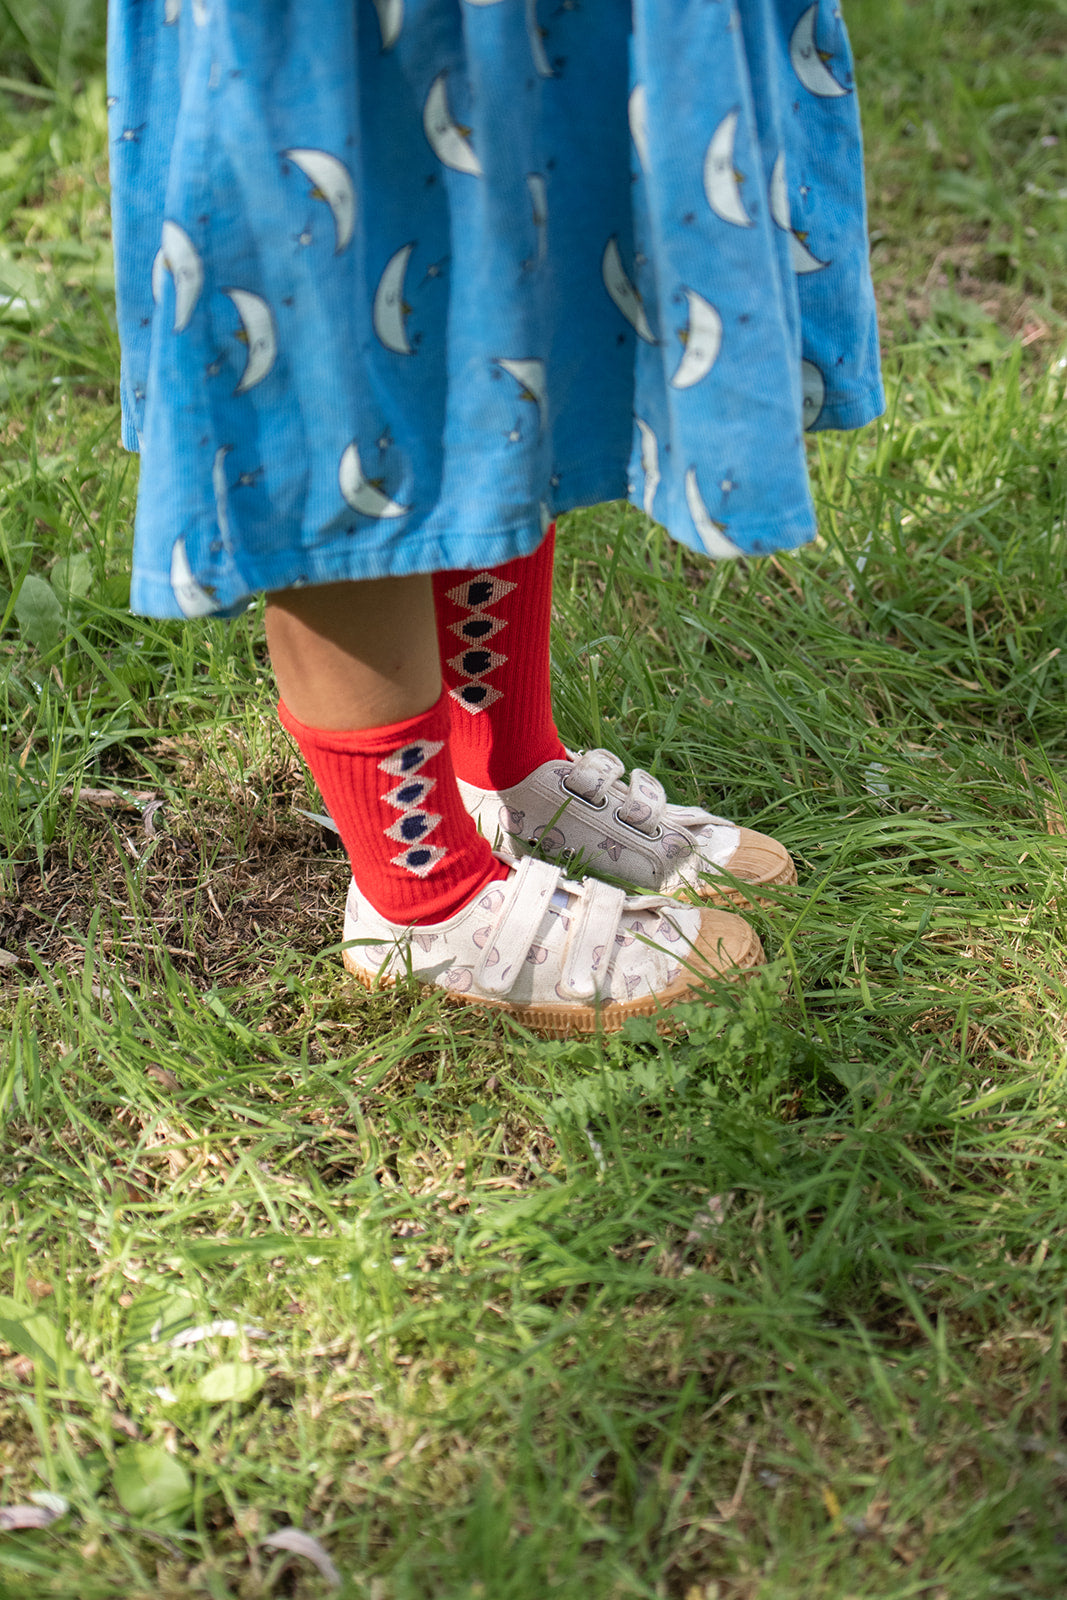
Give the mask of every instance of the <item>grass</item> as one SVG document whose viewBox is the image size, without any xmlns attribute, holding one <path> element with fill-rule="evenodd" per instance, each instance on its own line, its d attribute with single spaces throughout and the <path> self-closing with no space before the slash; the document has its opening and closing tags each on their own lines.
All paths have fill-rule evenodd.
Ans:
<svg viewBox="0 0 1067 1600">
<path fill-rule="evenodd" d="M 574 514 L 561 528 L 555 665 L 560 727 L 790 841 L 802 883 L 759 919 L 772 964 L 751 987 L 684 1008 L 670 1037 L 638 1024 L 617 1040 L 550 1044 L 415 994 L 366 997 L 344 980 L 336 954 L 344 870 L 333 844 L 298 813 L 319 805 L 274 717 L 259 618 L 189 627 L 130 619 L 126 607 L 136 464 L 119 450 L 106 216 L 104 98 L 86 9 L 0 6 L 0 58 L 25 88 L 0 91 L 0 586 L 0 707 L 6 780 L 0 788 L 0 1171 L 0 1508 L 31 1505 L 47 1527 L 0 1530 L 0 1597 L 260 1597 L 477 1600 L 824 1600 L 1060 1596 L 1067 1580 L 1063 1355 L 1067 796 L 1067 333 L 1062 276 L 1067 137 L 1064 6 L 853 1 L 848 13 L 862 82 L 890 408 L 878 426 L 811 446 L 823 539 L 799 555 L 717 568 L 695 560 L 625 507 Z M 307 1555 L 264 1542 L 288 1526 L 313 1537 L 338 1569 L 339 1591 Z"/>
</svg>

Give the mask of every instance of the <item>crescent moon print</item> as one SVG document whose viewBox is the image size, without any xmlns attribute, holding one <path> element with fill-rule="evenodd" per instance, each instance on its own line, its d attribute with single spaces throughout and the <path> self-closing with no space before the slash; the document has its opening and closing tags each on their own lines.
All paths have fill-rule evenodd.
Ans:
<svg viewBox="0 0 1067 1600">
<path fill-rule="evenodd" d="M 638 416 L 635 420 L 641 436 L 640 458 L 644 476 L 643 509 L 648 516 L 652 516 L 655 496 L 661 481 L 658 459 L 658 443 L 652 428 Z"/>
<path fill-rule="evenodd" d="M 342 454 L 339 471 L 339 484 L 346 502 L 355 510 L 367 516 L 379 519 L 395 518 L 406 515 L 410 510 L 410 506 L 404 506 L 391 499 L 382 489 L 380 481 L 365 477 L 357 445 L 354 440 Z"/>
<path fill-rule="evenodd" d="M 222 545 L 227 554 L 232 556 L 232 540 L 229 516 L 229 491 L 225 469 L 226 458 L 233 447 L 226 445 L 220 447 L 215 454 L 212 471 L 212 480 L 215 497 L 217 521 Z"/>
<path fill-rule="evenodd" d="M 814 95 L 827 98 L 844 96 L 852 92 L 835 78 L 826 64 L 831 58 L 830 53 L 819 51 L 814 40 L 818 8 L 817 2 L 804 11 L 795 26 L 790 39 L 789 54 L 792 66 L 803 86 Z"/>
<path fill-rule="evenodd" d="M 830 263 L 819 259 L 806 247 L 807 233 L 801 233 L 792 228 L 785 171 L 785 152 L 779 152 L 773 168 L 769 187 L 770 209 L 775 224 L 789 235 L 790 262 L 793 270 L 798 274 L 820 271 Z"/>
<path fill-rule="evenodd" d="M 373 305 L 373 326 L 378 339 L 388 349 L 401 355 L 413 355 L 414 350 L 407 336 L 405 320 L 412 308 L 405 302 L 403 294 L 404 280 L 409 260 L 414 247 L 413 242 L 405 245 L 395 252 L 384 269 L 375 294 Z"/>
<path fill-rule="evenodd" d="M 382 53 L 389 51 L 395 44 L 402 28 L 404 17 L 404 0 L 373 0 L 378 16 L 382 42 Z"/>
<path fill-rule="evenodd" d="M 328 205 L 333 216 L 336 234 L 335 253 L 340 254 L 352 239 L 355 222 L 355 193 L 351 175 L 346 165 L 338 158 L 323 150 L 307 148 L 293 148 L 282 151 L 282 157 L 297 167 L 312 185 L 311 197 Z"/>
<path fill-rule="evenodd" d="M 273 316 L 267 303 L 262 297 L 247 290 L 229 288 L 222 291 L 230 298 L 241 320 L 241 329 L 235 337 L 247 346 L 247 359 L 243 372 L 234 392 L 241 395 L 262 382 L 273 368 L 277 353 L 277 341 Z"/>
<path fill-rule="evenodd" d="M 825 401 L 826 388 L 824 376 L 819 368 L 811 360 L 803 359 L 802 364 L 802 411 L 803 427 L 806 431 L 813 428 L 821 415 Z"/>
<path fill-rule="evenodd" d="M 526 181 L 532 204 L 532 219 L 537 235 L 537 252 L 536 261 L 539 266 L 545 258 L 547 250 L 547 193 L 546 180 L 542 174 L 534 172 L 527 175 Z"/>
<path fill-rule="evenodd" d="M 696 531 L 707 554 L 714 559 L 734 558 L 744 553 L 740 548 L 725 536 L 724 527 L 710 517 L 700 492 L 695 467 L 690 467 L 685 474 L 685 490 L 687 503 Z"/>
<path fill-rule="evenodd" d="M 647 173 L 650 169 L 647 129 L 647 92 L 644 84 L 637 84 L 631 92 L 628 102 L 628 118 L 631 135 L 642 169 Z"/>
<path fill-rule="evenodd" d="M 201 293 L 204 280 L 203 263 L 189 235 L 176 222 L 164 221 L 161 246 L 162 268 L 171 274 L 175 291 L 175 317 L 173 331 L 179 334 L 188 326 Z M 160 271 L 159 284 L 161 289 L 162 275 Z M 153 279 L 155 287 L 156 275 L 154 271 Z"/>
<path fill-rule="evenodd" d="M 165 0 L 164 15 L 164 25 L 173 25 L 179 20 L 181 11 L 181 0 Z"/>
<path fill-rule="evenodd" d="M 471 128 L 455 123 L 448 108 L 446 88 L 447 71 L 442 71 L 433 81 L 424 106 L 423 123 L 427 138 L 435 154 L 446 167 L 475 176 L 481 176 L 483 170 L 470 142 Z"/>
<path fill-rule="evenodd" d="M 539 76 L 549 78 L 555 75 L 545 47 L 545 33 L 539 25 L 537 15 L 537 0 L 526 0 L 526 20 L 534 66 Z"/>
<path fill-rule="evenodd" d="M 543 421 L 542 412 L 546 389 L 544 361 L 539 359 L 507 359 L 501 358 L 495 363 L 518 382 L 520 386 L 520 399 L 538 405 L 539 425 Z"/>
<path fill-rule="evenodd" d="M 704 188 L 708 203 L 714 213 L 726 222 L 743 227 L 750 227 L 754 224 L 745 209 L 740 192 L 741 175 L 736 172 L 734 165 L 734 148 L 740 112 L 735 108 L 727 114 L 718 125 L 707 147 L 703 171 Z"/>
<path fill-rule="evenodd" d="M 192 0 L 192 12 L 194 23 L 199 27 L 204 27 L 208 19 L 208 7 L 205 0 Z"/>
<path fill-rule="evenodd" d="M 670 382 L 672 387 L 682 389 L 691 387 L 708 375 L 718 356 L 722 340 L 722 323 L 720 315 L 712 305 L 695 291 L 686 289 L 690 315 L 687 327 L 678 333 L 685 348 L 682 358 Z"/>
<path fill-rule="evenodd" d="M 184 538 L 180 536 L 173 546 L 170 573 L 170 583 L 177 603 L 183 615 L 189 619 L 208 616 L 218 611 L 218 606 L 214 596 L 198 582 L 194 576 L 189 562 Z"/>
<path fill-rule="evenodd" d="M 602 277 L 609 296 L 625 318 L 633 327 L 640 338 L 653 345 L 657 342 L 649 324 L 641 296 L 625 272 L 622 263 L 617 238 L 614 234 L 606 245 L 602 260 Z"/>
<path fill-rule="evenodd" d="M 164 251 L 161 247 L 157 252 L 153 262 L 151 280 L 151 289 L 154 302 L 158 305 L 162 299 L 164 278 L 167 270 Z"/>
</svg>

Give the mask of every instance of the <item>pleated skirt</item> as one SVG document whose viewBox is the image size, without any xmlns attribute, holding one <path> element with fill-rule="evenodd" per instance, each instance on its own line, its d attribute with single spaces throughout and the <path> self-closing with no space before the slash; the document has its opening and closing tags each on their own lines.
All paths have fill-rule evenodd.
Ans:
<svg viewBox="0 0 1067 1600">
<path fill-rule="evenodd" d="M 156 616 L 234 614 L 258 591 L 451 567 L 481 569 L 531 551 L 558 512 L 627 496 L 685 545 L 718 558 L 795 547 L 815 533 L 802 433 L 807 429 L 860 427 L 883 409 L 867 243 L 860 132 L 849 44 L 836 0 L 112 0 L 109 22 L 109 103 L 124 443 L 142 453 L 132 587 L 133 609 Z"/>
</svg>

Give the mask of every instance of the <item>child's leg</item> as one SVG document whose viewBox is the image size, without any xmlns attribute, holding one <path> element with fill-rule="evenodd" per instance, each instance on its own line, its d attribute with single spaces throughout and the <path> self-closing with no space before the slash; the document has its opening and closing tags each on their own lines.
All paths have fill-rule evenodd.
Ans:
<svg viewBox="0 0 1067 1600">
<path fill-rule="evenodd" d="M 746 900 L 749 894 L 728 880 L 749 886 L 753 892 L 797 881 L 788 851 L 777 840 L 692 807 L 670 806 L 657 779 L 637 770 L 625 783 L 623 762 L 601 750 L 572 761 L 559 738 L 552 712 L 549 660 L 555 525 L 534 554 L 479 573 L 453 571 L 434 574 L 434 595 L 445 683 L 451 702 L 453 759 L 461 796 L 485 833 L 515 849 L 535 841 L 546 855 L 577 858 L 587 873 L 623 879 L 654 891 L 690 890 L 706 898 Z"/>
<path fill-rule="evenodd" d="M 281 695 L 280 717 L 298 743 L 340 833 L 362 893 L 389 922 L 408 925 L 438 921 L 454 914 L 488 883 L 506 875 L 459 799 L 449 751 L 449 716 L 442 692 L 430 578 L 418 576 L 346 583 L 286 591 L 271 597 L 267 608 L 267 638 Z"/>
</svg>

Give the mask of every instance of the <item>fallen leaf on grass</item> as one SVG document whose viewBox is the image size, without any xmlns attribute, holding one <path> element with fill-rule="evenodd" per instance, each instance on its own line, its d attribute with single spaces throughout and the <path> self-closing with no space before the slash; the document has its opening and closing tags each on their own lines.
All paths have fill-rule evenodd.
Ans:
<svg viewBox="0 0 1067 1600">
<path fill-rule="evenodd" d="M 342 1581 L 340 1573 L 319 1541 L 298 1529 L 290 1526 L 281 1529 L 261 1541 L 261 1547 L 285 1550 L 304 1557 L 313 1563 L 329 1584 L 333 1587 L 340 1588 Z"/>
<path fill-rule="evenodd" d="M 171 1069 L 163 1067 L 155 1063 L 150 1063 L 145 1070 L 147 1076 L 156 1081 L 172 1092 L 181 1092 L 181 1083 L 177 1075 Z"/>
<path fill-rule="evenodd" d="M 171 1338 L 168 1342 L 170 1347 L 175 1349 L 187 1347 L 212 1337 L 234 1337 L 242 1332 L 246 1338 L 261 1339 L 268 1337 L 264 1330 L 253 1326 L 242 1326 L 232 1319 L 219 1319 L 206 1324 L 183 1330 Z"/>
<path fill-rule="evenodd" d="M 57 1519 L 59 1513 L 47 1507 L 26 1504 L 0 1507 L 0 1531 L 10 1531 L 45 1528 Z"/>
</svg>

